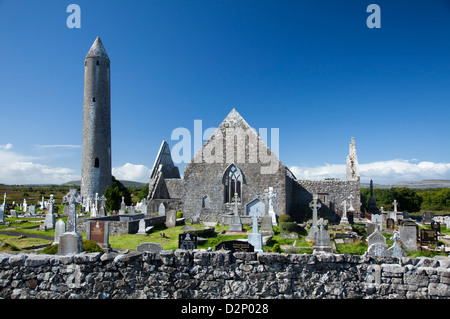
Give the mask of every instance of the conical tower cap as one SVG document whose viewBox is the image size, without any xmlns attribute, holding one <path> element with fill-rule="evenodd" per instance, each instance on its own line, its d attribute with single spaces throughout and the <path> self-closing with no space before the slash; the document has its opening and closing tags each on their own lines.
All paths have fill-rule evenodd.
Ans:
<svg viewBox="0 0 450 319">
<path fill-rule="evenodd" d="M 86 56 L 86 58 L 101 57 L 106 58 L 110 59 L 109 58 L 103 45 L 101 39 L 97 36 L 89 51 Z"/>
</svg>

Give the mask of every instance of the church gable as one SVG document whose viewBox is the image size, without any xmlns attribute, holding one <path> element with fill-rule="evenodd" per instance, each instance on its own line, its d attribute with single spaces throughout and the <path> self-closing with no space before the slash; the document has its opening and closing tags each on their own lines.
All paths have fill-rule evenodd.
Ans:
<svg viewBox="0 0 450 319">
<path fill-rule="evenodd" d="M 273 174 L 279 169 L 282 164 L 277 157 L 260 137 L 258 133 L 251 127 L 237 111 L 234 107 L 233 109 L 227 116 L 195 155 L 186 167 L 187 170 L 192 163 L 216 163 L 228 165 L 232 163 L 241 164 L 248 163 L 261 165 L 261 174 Z"/>
</svg>

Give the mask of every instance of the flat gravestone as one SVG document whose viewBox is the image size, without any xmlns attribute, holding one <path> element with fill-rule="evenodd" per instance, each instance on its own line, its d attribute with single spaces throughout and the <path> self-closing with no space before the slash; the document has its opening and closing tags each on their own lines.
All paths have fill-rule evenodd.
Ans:
<svg viewBox="0 0 450 319">
<path fill-rule="evenodd" d="M 399 233 L 402 245 L 403 250 L 413 251 L 417 251 L 417 230 L 416 225 L 402 225 L 400 226 L 399 227 Z"/>
<path fill-rule="evenodd" d="M 430 226 L 431 228 L 431 230 L 436 230 L 438 232 L 442 231 L 440 229 L 440 222 L 438 222 L 432 221 Z"/>
<path fill-rule="evenodd" d="M 90 221 L 88 224 L 87 235 L 87 239 L 95 242 L 99 244 L 103 248 L 108 248 L 110 247 L 109 242 L 109 223 L 105 222 L 97 221 Z"/>
<path fill-rule="evenodd" d="M 233 252 L 254 252 L 254 247 L 250 243 L 243 241 L 236 240 L 232 240 L 230 241 L 224 241 L 218 244 L 215 248 L 216 252 L 218 250 L 224 249 L 225 250 L 229 250 Z"/>
<path fill-rule="evenodd" d="M 166 227 L 171 228 L 176 226 L 176 211 L 174 210 L 169 210 L 166 214 Z"/>
<path fill-rule="evenodd" d="M 421 228 L 420 233 L 421 242 L 426 243 L 430 243 L 430 244 L 434 243 L 438 240 L 437 237 L 437 232 L 436 230 L 426 229 L 422 229 Z"/>
<path fill-rule="evenodd" d="M 163 203 L 160 203 L 158 211 L 158 215 L 161 216 L 165 216 L 166 214 L 165 215 L 166 211 L 165 206 Z"/>
<path fill-rule="evenodd" d="M 141 252 L 147 252 L 145 251 L 156 253 L 158 256 L 163 249 L 163 247 L 157 243 L 147 242 L 148 243 L 143 243 L 139 245 L 136 247 L 136 251 Z"/>
<path fill-rule="evenodd" d="M 395 220 L 392 218 L 388 218 L 386 221 L 386 228 L 389 229 L 394 229 L 395 225 Z"/>
<path fill-rule="evenodd" d="M 432 220 L 434 216 L 434 213 L 432 212 L 426 212 L 426 211 L 422 213 L 422 223 L 430 223 L 434 220 Z"/>
<path fill-rule="evenodd" d="M 197 249 L 197 235 L 193 234 L 185 233 L 181 234 L 179 234 L 179 249 L 183 249 L 190 250 Z"/>
</svg>

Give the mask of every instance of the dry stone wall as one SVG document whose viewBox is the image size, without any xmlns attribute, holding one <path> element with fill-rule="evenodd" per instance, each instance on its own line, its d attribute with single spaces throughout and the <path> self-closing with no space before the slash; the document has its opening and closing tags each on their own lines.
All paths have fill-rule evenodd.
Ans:
<svg viewBox="0 0 450 319">
<path fill-rule="evenodd" d="M 71 299 L 189 298 L 203 299 L 226 298 L 358 298 L 424 298 L 450 298 L 450 278 L 449 259 L 409 258 L 377 258 L 357 255 L 319 254 L 310 255 L 265 253 L 232 253 L 228 251 L 215 251 L 162 250 L 159 255 L 150 252 L 108 253 L 84 253 L 71 256 L 62 256 L 27 254 L 0 254 L 0 297 L 10 299 L 48 299 L 52 298 Z"/>
</svg>

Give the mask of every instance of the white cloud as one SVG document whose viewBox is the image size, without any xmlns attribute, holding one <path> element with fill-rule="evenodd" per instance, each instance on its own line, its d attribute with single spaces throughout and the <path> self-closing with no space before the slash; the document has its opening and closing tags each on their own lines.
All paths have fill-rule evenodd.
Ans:
<svg viewBox="0 0 450 319">
<path fill-rule="evenodd" d="M 143 165 L 136 165 L 129 163 L 123 164 L 123 166 L 112 168 L 112 173 L 116 179 L 121 180 L 126 180 L 147 183 L 149 178 L 150 173 L 150 169 Z"/>
<path fill-rule="evenodd" d="M 72 180 L 80 179 L 80 176 L 75 174 L 73 169 L 62 167 L 53 167 L 33 162 L 37 159 L 30 156 L 25 156 L 11 151 L 13 145 L 9 143 L 5 145 L 0 145 L 0 183 L 9 184 L 60 184 Z"/>
<path fill-rule="evenodd" d="M 405 181 L 416 181 L 428 179 L 450 179 L 450 163 L 437 163 L 426 161 L 419 162 L 417 159 L 410 160 L 394 159 L 395 160 L 381 161 L 364 164 L 358 164 L 362 182 L 368 182 L 372 179 L 377 183 L 382 184 Z M 346 164 L 324 164 L 326 165 L 311 167 L 302 167 L 294 166 L 289 168 L 298 179 L 313 180 L 322 180 L 326 178 L 338 178 L 345 181 L 345 176 Z"/>
<path fill-rule="evenodd" d="M 9 150 L 13 148 L 13 144 L 9 143 L 5 144 L 7 145 L 0 145 L 0 149 L 2 149 Z"/>
</svg>

